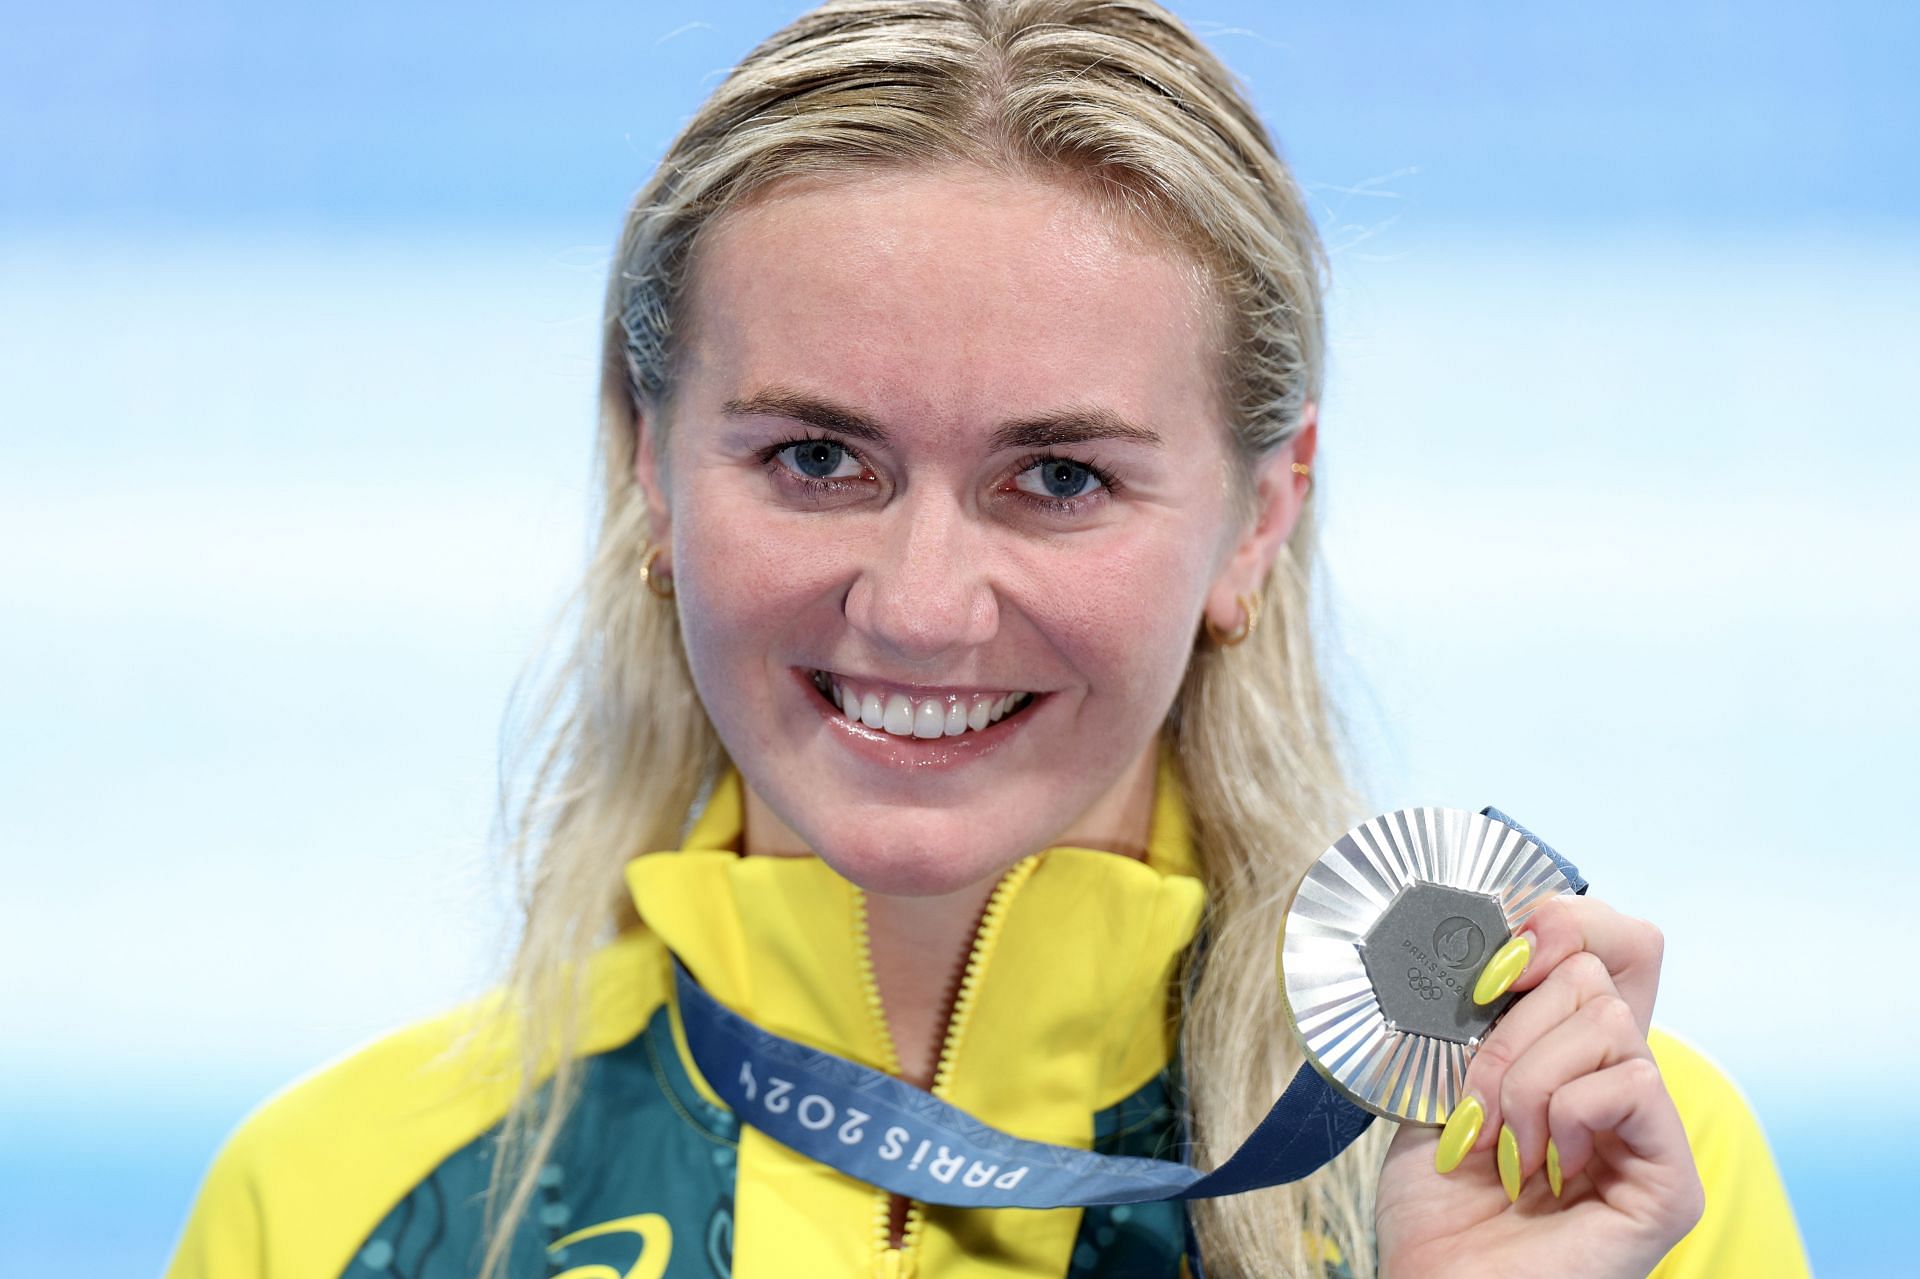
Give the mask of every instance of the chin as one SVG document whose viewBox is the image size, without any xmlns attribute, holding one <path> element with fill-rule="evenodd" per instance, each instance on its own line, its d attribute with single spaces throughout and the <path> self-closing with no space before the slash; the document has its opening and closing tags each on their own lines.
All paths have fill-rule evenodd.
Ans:
<svg viewBox="0 0 1920 1279">
<path fill-rule="evenodd" d="M 897 832 L 888 841 L 871 843 L 822 841 L 814 845 L 817 855 L 839 875 L 870 894 L 909 897 L 941 896 L 995 880 L 1030 851 L 1012 847 L 999 854 L 970 833 L 960 839 L 927 841 L 900 837 Z"/>
</svg>

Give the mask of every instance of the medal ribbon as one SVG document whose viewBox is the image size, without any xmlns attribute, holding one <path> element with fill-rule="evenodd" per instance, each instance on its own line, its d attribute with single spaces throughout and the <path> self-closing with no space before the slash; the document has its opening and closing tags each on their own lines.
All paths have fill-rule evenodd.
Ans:
<svg viewBox="0 0 1920 1279">
<path fill-rule="evenodd" d="M 926 1203 L 966 1207 L 1049 1208 L 1196 1199 L 1234 1194 L 1300 1180 L 1332 1160 L 1370 1124 L 1373 1114 L 1340 1095 L 1310 1063 L 1304 1066 L 1236 1153 L 1209 1173 L 1169 1160 L 1103 1154 L 1015 1137 L 904 1081 L 848 1059 L 772 1034 L 729 1010 L 702 989 L 675 957 L 674 970 L 681 1018 L 691 1056 L 708 1084 L 738 1119 L 797 1152 L 878 1188 Z M 1571 865 L 1505 815 L 1489 807 L 1484 814 L 1517 830 L 1543 848 L 1581 893 L 1587 885 Z"/>
</svg>

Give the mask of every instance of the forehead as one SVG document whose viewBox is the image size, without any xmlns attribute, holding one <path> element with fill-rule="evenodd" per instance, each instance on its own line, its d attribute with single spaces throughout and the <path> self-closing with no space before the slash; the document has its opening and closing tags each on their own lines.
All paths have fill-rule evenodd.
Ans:
<svg viewBox="0 0 1920 1279">
<path fill-rule="evenodd" d="M 774 383 L 849 398 L 912 427 L 951 429 L 1064 406 L 1106 408 L 1147 423 L 1172 438 L 1217 422 L 1220 317 L 1204 272 L 1187 253 L 1111 216 L 1081 194 L 1051 183 L 967 171 L 906 171 L 785 185 L 711 227 L 697 252 L 687 354 L 690 380 L 724 399 Z"/>
</svg>

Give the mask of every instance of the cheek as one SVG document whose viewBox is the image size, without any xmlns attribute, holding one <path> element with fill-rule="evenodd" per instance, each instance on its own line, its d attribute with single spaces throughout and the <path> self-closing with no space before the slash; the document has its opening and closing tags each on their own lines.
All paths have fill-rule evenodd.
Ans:
<svg viewBox="0 0 1920 1279">
<path fill-rule="evenodd" d="M 1087 679 L 1092 693 L 1102 698 L 1106 714 L 1125 713 L 1128 707 L 1143 717 L 1157 716 L 1176 691 L 1190 659 L 1203 586 L 1197 555 L 1186 553 L 1184 540 L 1141 538 L 1125 546 L 1108 548 L 1092 562 L 1058 566 L 1045 577 L 1046 589 L 1030 593 L 1028 609 L 1070 663 Z"/>
<path fill-rule="evenodd" d="M 767 661 L 770 640 L 792 629 L 845 574 L 845 549 L 836 550 L 831 540 L 817 546 L 805 522 L 767 518 L 751 497 L 741 495 L 737 478 L 701 487 L 695 484 L 679 496 L 674 531 L 675 580 L 683 628 L 697 677 L 727 678 L 719 664 L 730 666 L 732 679 L 743 678 L 742 663 Z"/>
</svg>

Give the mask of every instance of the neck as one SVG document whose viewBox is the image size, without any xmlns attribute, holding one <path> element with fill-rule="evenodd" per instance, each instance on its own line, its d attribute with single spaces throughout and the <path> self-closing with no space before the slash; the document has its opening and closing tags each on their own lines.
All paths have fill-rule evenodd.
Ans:
<svg viewBox="0 0 1920 1279">
<path fill-rule="evenodd" d="M 930 897 L 906 897 L 869 894 L 866 902 L 873 969 L 903 1078 L 921 1089 L 931 1089 L 948 1025 L 975 937 L 996 881 L 984 881 L 953 893 Z"/>
<path fill-rule="evenodd" d="M 870 954 L 890 1034 L 906 1081 L 924 1089 L 931 1087 L 954 1004 L 985 908 L 1000 878 L 998 874 L 951 893 L 916 897 L 866 893 Z M 1146 859 L 1153 809 L 1159 745 L 1157 735 L 1107 793 L 1048 844 L 1108 850 L 1136 860 Z M 748 785 L 745 789 L 742 848 L 745 855 L 809 855 L 802 842 Z"/>
</svg>

